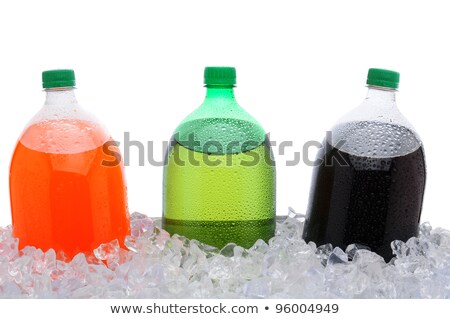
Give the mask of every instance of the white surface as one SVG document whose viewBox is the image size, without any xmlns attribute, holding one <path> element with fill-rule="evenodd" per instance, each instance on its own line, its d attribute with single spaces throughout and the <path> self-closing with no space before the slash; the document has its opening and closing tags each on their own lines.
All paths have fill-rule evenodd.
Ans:
<svg viewBox="0 0 450 319">
<path fill-rule="evenodd" d="M 344 299 L 336 301 L 325 299 L 306 300 L 302 299 L 281 300 L 277 299 L 253 299 L 249 300 L 209 299 L 196 300 L 190 299 L 167 299 L 149 300 L 143 299 L 126 300 L 118 299 L 114 300 L 106 299 L 61 299 L 56 302 L 52 299 L 37 299 L 29 300 L 17 299 L 9 300 L 5 299 L 0 301 L 3 313 L 16 315 L 19 308 L 22 316 L 27 318 L 34 317 L 36 313 L 45 313 L 47 319 L 60 319 L 63 312 L 66 319 L 77 319 L 87 316 L 98 318 L 109 318 L 156 317 L 164 319 L 173 318 L 177 319 L 181 317 L 187 319 L 208 319 L 212 317 L 228 319 L 239 319 L 245 316 L 261 318 L 307 318 L 325 318 L 328 314 L 294 313 L 285 314 L 292 308 L 297 309 L 296 305 L 306 304 L 307 306 L 320 304 L 324 306 L 338 304 L 339 312 L 329 316 L 336 319 L 361 319 L 361 313 L 370 313 L 372 318 L 383 317 L 422 318 L 430 315 L 430 308 L 435 314 L 445 313 L 448 309 L 448 300 L 442 299 L 427 300 L 423 299 L 383 300 L 369 299 Z M 258 307 L 258 315 L 255 308 L 249 308 L 248 315 L 231 313 L 220 314 L 204 313 L 213 307 L 217 310 L 220 305 L 225 306 L 228 311 L 234 307 Z M 160 309 L 158 314 L 113 314 L 110 308 L 115 306 L 134 307 L 134 311 L 147 310 Z M 181 306 L 185 309 L 191 307 L 190 313 L 182 313 Z M 162 313 L 170 307 L 174 310 L 171 314 Z M 287 310 L 277 314 L 277 308 L 283 307 Z M 207 310 L 200 313 L 200 305 Z M 198 313 L 194 313 L 194 309 L 198 309 Z M 234 308 L 236 312 L 240 308 Z M 250 309 L 254 309 L 252 315 Z M 266 306 L 270 309 L 265 310 Z"/>
<path fill-rule="evenodd" d="M 450 27 L 445 1 L 379 1 L 375 3 L 366 1 L 210 1 L 79 1 L 43 0 L 39 1 L 2 1 L 0 6 L 0 104 L 3 114 L 0 118 L 0 126 L 3 142 L 0 151 L 0 224 L 4 226 L 10 223 L 8 176 L 9 163 L 16 140 L 24 126 L 43 104 L 44 95 L 41 91 L 41 71 L 54 68 L 74 68 L 77 76 L 79 102 L 104 122 L 116 140 L 123 141 L 124 131 L 129 131 L 132 139 L 143 141 L 155 140 L 157 160 L 162 158 L 161 141 L 169 139 L 172 131 L 184 117 L 202 102 L 204 95 L 202 84 L 203 67 L 209 65 L 231 65 L 237 68 L 238 85 L 236 95 L 239 103 L 258 119 L 275 141 L 293 140 L 296 151 L 302 151 L 303 143 L 312 139 L 321 141 L 326 130 L 342 115 L 360 103 L 366 94 L 365 83 L 367 68 L 372 67 L 391 68 L 402 73 L 398 102 L 400 109 L 421 135 L 427 156 L 428 177 L 422 221 L 430 221 L 432 225 L 450 228 L 450 215 L 447 207 L 449 171 L 445 163 L 450 154 L 446 138 L 450 57 L 447 31 Z M 132 165 L 126 168 L 130 209 L 158 217 L 161 213 L 162 167 L 137 166 L 137 156 L 132 154 Z M 283 163 L 293 156 L 277 156 L 278 214 L 285 214 L 289 205 L 299 212 L 305 212 L 309 190 L 311 169 L 304 164 L 288 168 Z"/>
</svg>

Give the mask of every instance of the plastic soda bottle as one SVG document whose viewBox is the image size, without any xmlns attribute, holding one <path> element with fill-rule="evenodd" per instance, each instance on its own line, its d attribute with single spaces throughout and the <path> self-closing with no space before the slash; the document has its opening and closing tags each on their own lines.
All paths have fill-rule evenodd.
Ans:
<svg viewBox="0 0 450 319">
<path fill-rule="evenodd" d="M 268 240 L 274 235 L 275 221 L 275 166 L 269 142 L 263 129 L 258 122 L 241 107 L 236 102 L 233 89 L 236 82 L 236 70 L 231 67 L 206 67 L 204 74 L 204 81 L 206 88 L 206 97 L 201 106 L 188 116 L 183 121 L 176 129 L 166 156 L 166 164 L 164 170 L 163 197 L 163 227 L 172 234 L 176 233 L 220 248 L 231 242 L 248 248 L 258 239 Z"/>
<path fill-rule="evenodd" d="M 396 240 L 406 241 L 411 237 L 417 235 L 421 212 L 425 186 L 426 172 L 423 147 L 420 138 L 413 127 L 398 110 L 396 103 L 396 93 L 399 81 L 399 73 L 381 69 L 369 69 L 367 80 L 368 95 L 361 105 L 346 115 L 334 126 L 324 142 L 324 146 L 318 154 L 319 165 L 314 169 L 306 221 L 303 237 L 307 242 L 312 241 L 319 245 L 330 243 L 345 249 L 347 245 L 355 243 L 366 246 L 389 261 L 392 256 L 391 241 Z"/>
<path fill-rule="evenodd" d="M 75 96 L 75 76 L 73 70 L 52 70 L 43 72 L 42 77 L 46 98 L 44 106 L 27 125 L 18 142 L 13 155 L 10 170 L 10 194 L 14 235 L 19 238 L 19 248 L 31 245 L 46 251 L 51 248 L 62 252 L 70 258 L 79 252 L 91 251 L 99 245 L 117 239 L 122 243 L 129 230 L 129 219 L 124 168 L 120 157 L 111 156 L 120 152 L 108 133 L 96 118 L 80 107 Z"/>
</svg>

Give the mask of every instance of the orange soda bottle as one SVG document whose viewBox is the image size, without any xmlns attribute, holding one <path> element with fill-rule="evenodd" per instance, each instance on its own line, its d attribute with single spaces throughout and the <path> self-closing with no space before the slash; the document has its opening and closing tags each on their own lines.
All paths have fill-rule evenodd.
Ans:
<svg viewBox="0 0 450 319">
<path fill-rule="evenodd" d="M 51 248 L 63 252 L 67 257 L 71 258 L 80 252 L 90 252 L 101 244 L 116 239 L 123 245 L 124 239 L 130 230 L 124 169 L 119 150 L 106 130 L 98 120 L 79 106 L 75 96 L 75 76 L 73 70 L 50 70 L 42 73 L 43 86 L 46 92 L 46 100 L 43 107 L 28 124 L 18 142 L 12 158 L 10 170 L 10 193 L 13 229 L 13 233 L 19 240 L 19 248 L 31 245 L 46 251 Z"/>
</svg>

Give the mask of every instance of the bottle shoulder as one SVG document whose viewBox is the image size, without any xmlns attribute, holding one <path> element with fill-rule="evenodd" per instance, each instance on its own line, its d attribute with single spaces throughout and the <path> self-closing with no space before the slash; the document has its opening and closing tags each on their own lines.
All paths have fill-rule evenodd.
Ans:
<svg viewBox="0 0 450 319">
<path fill-rule="evenodd" d="M 95 116 L 81 108 L 79 105 L 71 106 L 46 105 L 32 118 L 26 126 L 19 140 L 23 145 L 31 149 L 48 153 L 65 153 L 65 154 L 82 152 L 99 147 L 112 138 L 106 128 Z"/>
<path fill-rule="evenodd" d="M 51 104 L 49 105 L 45 104 L 31 119 L 28 124 L 28 126 L 34 124 L 51 120 L 74 120 L 85 121 L 101 125 L 101 123 L 96 116 L 82 107 L 77 103 L 69 105 L 59 104 Z"/>
<path fill-rule="evenodd" d="M 378 157 L 402 156 L 410 153 L 422 146 L 422 142 L 417 132 L 413 126 L 400 111 L 397 107 L 395 99 L 392 95 L 381 95 L 372 98 L 366 98 L 360 105 L 343 116 L 331 129 L 331 143 L 333 146 L 340 145 L 342 150 L 355 155 Z"/>
<path fill-rule="evenodd" d="M 196 150 L 201 149 L 206 145 L 217 145 L 216 149 L 226 150 L 230 143 L 238 144 L 242 146 L 243 143 L 259 145 L 265 141 L 265 131 L 257 120 L 236 103 L 233 105 L 226 105 L 202 105 L 186 117 L 174 131 L 174 138 L 183 145 L 192 148 L 185 142 L 190 139 L 195 141 L 197 145 Z M 238 151 L 242 151 L 241 147 L 236 147 Z"/>
<path fill-rule="evenodd" d="M 406 126 L 400 123 L 385 121 L 381 118 L 376 120 L 358 120 L 342 122 L 337 123 L 332 129 L 329 143 L 343 151 L 354 155 L 372 157 L 394 157 L 406 155 L 415 151 L 422 146 L 422 142 L 419 136 L 411 126 Z"/>
</svg>

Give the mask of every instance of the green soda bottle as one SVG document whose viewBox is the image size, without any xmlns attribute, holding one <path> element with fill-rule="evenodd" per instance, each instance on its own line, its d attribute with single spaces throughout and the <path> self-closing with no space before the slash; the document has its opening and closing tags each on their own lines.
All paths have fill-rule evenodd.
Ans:
<svg viewBox="0 0 450 319">
<path fill-rule="evenodd" d="M 234 96 L 234 88 L 236 81 L 236 70 L 231 67 L 205 67 L 204 82 L 207 89 L 206 97 L 202 105 L 184 119 L 174 132 L 166 157 L 163 187 L 163 227 L 171 234 L 178 234 L 220 248 L 231 242 L 247 248 L 252 246 L 257 239 L 269 240 L 274 234 L 275 226 L 275 165 L 269 141 L 263 129 L 258 122 L 241 107 L 237 103 Z"/>
</svg>

